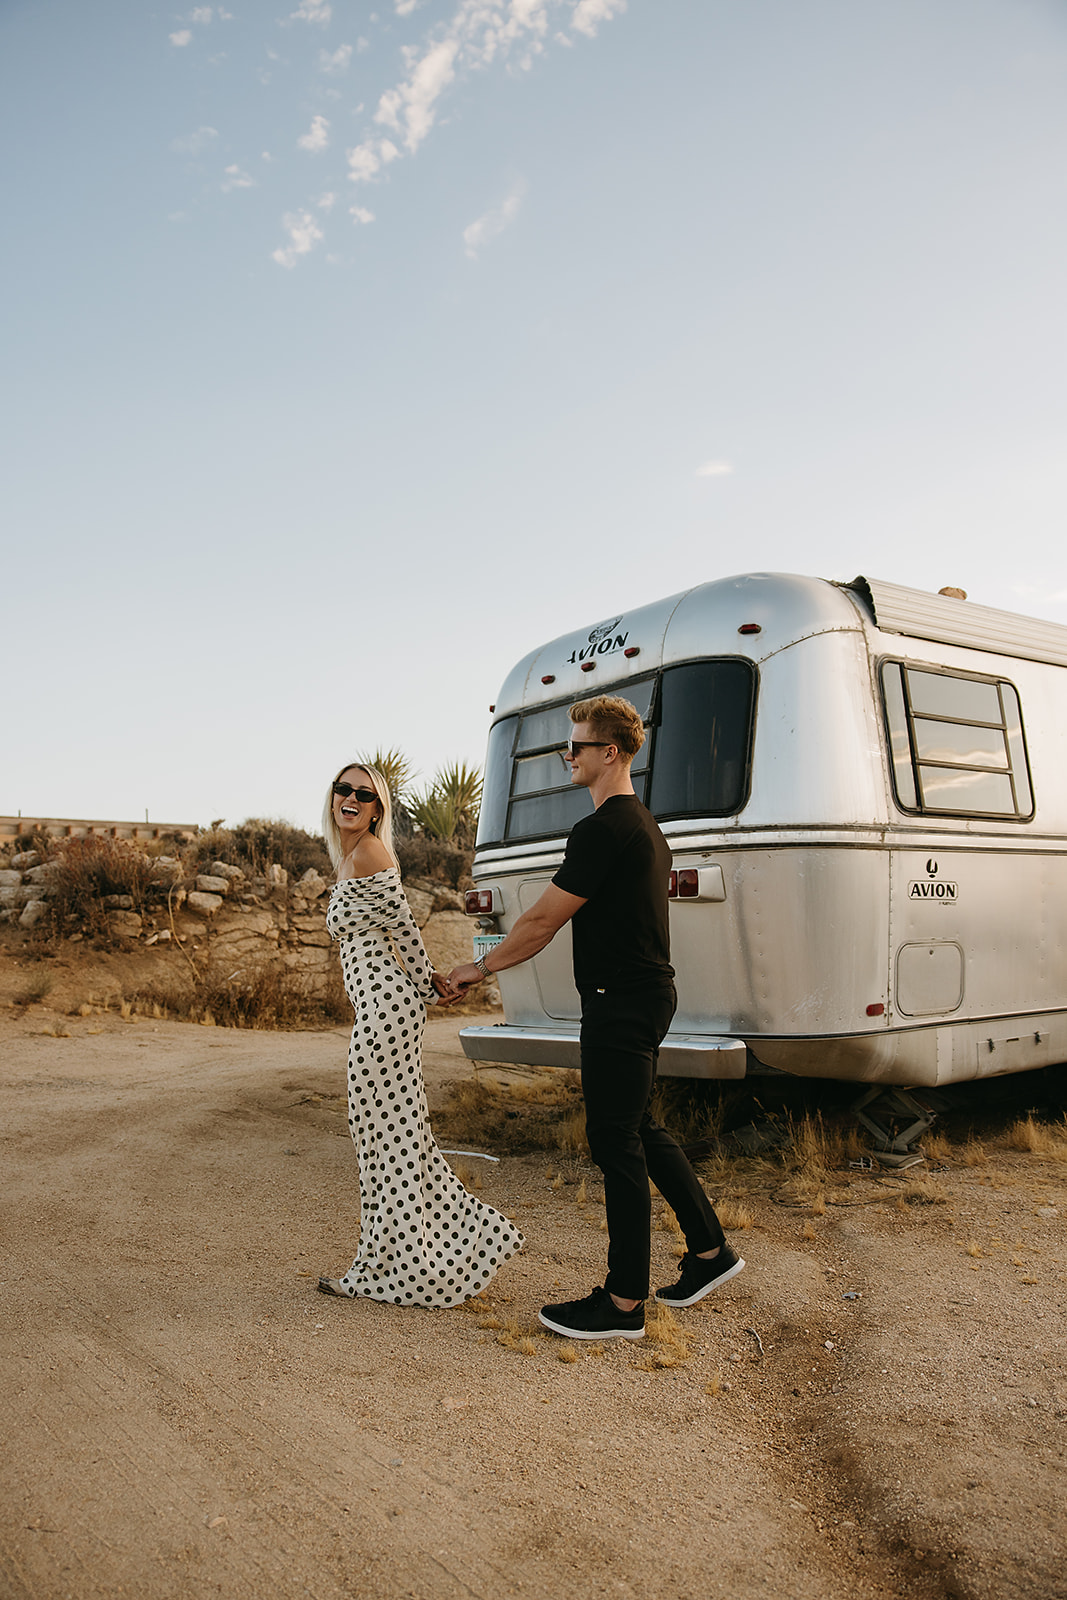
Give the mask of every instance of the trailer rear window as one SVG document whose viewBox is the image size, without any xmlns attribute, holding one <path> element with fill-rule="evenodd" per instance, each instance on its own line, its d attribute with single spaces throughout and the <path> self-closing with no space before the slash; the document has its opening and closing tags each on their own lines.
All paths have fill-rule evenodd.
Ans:
<svg viewBox="0 0 1067 1600">
<path fill-rule="evenodd" d="M 901 809 L 918 813 L 1000 817 L 1027 820 L 1034 809 L 1018 693 L 1010 682 L 915 667 L 899 662 L 885 662 L 882 668 L 883 693 L 895 793 Z"/>
<path fill-rule="evenodd" d="M 756 672 L 751 663 L 737 657 L 672 666 L 656 676 L 602 688 L 601 693 L 619 693 L 636 706 L 646 724 L 646 740 L 631 769 L 635 792 L 658 817 L 730 815 L 741 809 L 747 797 Z M 573 788 L 563 753 L 571 728 L 566 702 L 500 720 L 491 730 L 478 835 L 478 845 L 540 837 L 561 837 L 592 807 L 586 790 Z"/>
</svg>

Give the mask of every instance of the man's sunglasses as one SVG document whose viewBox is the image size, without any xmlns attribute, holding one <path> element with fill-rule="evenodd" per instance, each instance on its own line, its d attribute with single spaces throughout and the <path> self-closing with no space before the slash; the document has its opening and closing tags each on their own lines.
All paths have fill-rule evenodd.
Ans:
<svg viewBox="0 0 1067 1600">
<path fill-rule="evenodd" d="M 357 788 L 343 781 L 337 781 L 332 784 L 332 791 L 335 796 L 346 798 L 354 796 L 356 800 L 363 804 L 371 804 L 379 798 L 376 792 L 369 788 Z"/>
<path fill-rule="evenodd" d="M 579 754 L 586 748 L 605 748 L 612 747 L 614 741 L 593 741 L 568 739 L 566 753 L 573 756 Z"/>
</svg>

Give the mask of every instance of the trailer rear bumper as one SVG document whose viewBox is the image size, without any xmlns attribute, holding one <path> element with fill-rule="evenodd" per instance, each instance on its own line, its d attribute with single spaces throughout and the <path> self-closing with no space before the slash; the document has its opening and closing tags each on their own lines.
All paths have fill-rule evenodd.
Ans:
<svg viewBox="0 0 1067 1600">
<path fill-rule="evenodd" d="M 491 1026 L 463 1028 L 459 1037 L 468 1060 L 576 1069 L 581 1065 L 578 1028 L 525 1027 L 501 1022 Z M 660 1048 L 658 1072 L 662 1076 L 726 1079 L 740 1079 L 746 1075 L 747 1050 L 743 1041 L 734 1037 L 668 1033 Z"/>
</svg>

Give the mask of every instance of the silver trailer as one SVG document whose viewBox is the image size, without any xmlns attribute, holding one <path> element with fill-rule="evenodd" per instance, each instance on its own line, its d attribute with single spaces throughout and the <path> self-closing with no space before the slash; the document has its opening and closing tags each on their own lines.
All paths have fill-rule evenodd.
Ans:
<svg viewBox="0 0 1067 1600">
<path fill-rule="evenodd" d="M 563 755 L 570 703 L 595 693 L 620 692 L 642 710 L 649 737 L 634 766 L 634 788 L 656 816 L 672 848 L 671 919 L 679 1008 L 661 1054 L 661 1073 L 714 1078 L 741 1078 L 752 1061 L 799 1076 L 925 1087 L 1032 1069 L 1067 1059 L 1067 628 L 865 578 L 843 585 L 796 575 L 750 574 L 708 583 L 549 643 L 524 658 L 508 676 L 493 710 L 470 910 L 479 917 L 476 949 L 502 936 L 552 879 L 571 824 L 592 807 L 587 791 L 572 789 Z M 505 1022 L 462 1030 L 470 1059 L 576 1066 L 580 1009 L 566 927 L 536 959 L 499 975 Z"/>
</svg>

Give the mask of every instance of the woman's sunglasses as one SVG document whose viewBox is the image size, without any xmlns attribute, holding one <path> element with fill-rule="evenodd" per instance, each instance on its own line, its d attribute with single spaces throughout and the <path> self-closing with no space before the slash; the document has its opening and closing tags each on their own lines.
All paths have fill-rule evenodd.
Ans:
<svg viewBox="0 0 1067 1600">
<path fill-rule="evenodd" d="M 343 798 L 348 798 L 354 796 L 356 800 L 362 804 L 370 804 L 378 800 L 378 794 L 371 788 L 357 788 L 343 781 L 337 781 L 332 784 L 332 793 Z"/>
</svg>

